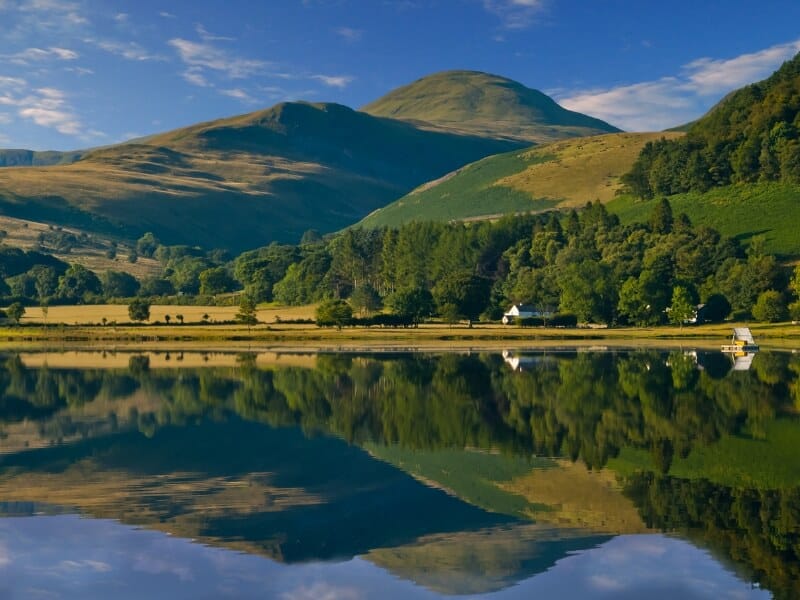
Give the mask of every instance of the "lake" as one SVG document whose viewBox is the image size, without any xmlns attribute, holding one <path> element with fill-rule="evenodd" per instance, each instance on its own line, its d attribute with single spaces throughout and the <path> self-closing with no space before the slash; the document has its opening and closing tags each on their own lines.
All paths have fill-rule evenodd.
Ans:
<svg viewBox="0 0 800 600">
<path fill-rule="evenodd" d="M 498 353 L 255 353 L 125 352 L 5 353 L 0 355 L 0 598 L 257 598 L 343 600 L 367 598 L 798 598 L 800 588 L 800 354 L 764 351 L 735 359 L 717 352 L 566 348 Z"/>
</svg>

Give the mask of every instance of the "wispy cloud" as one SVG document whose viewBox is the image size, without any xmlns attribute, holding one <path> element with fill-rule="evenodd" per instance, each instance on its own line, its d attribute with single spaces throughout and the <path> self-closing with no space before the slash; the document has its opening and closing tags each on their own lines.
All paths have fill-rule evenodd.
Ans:
<svg viewBox="0 0 800 600">
<path fill-rule="evenodd" d="M 67 101 L 67 94 L 62 90 L 51 87 L 42 87 L 30 90 L 23 79 L 3 77 L 0 81 L 0 106 L 5 106 L 15 110 L 18 117 L 30 121 L 39 126 L 52 129 L 64 135 L 75 136 L 88 140 L 106 136 L 103 132 L 87 128 Z"/>
<path fill-rule="evenodd" d="M 335 33 L 342 38 L 348 43 L 355 43 L 361 40 L 363 36 L 364 31 L 360 29 L 357 29 L 349 27 L 340 27 L 335 29 Z"/>
<path fill-rule="evenodd" d="M 173 14 L 166 11 L 162 11 L 158 13 L 160 17 L 168 19 L 175 19 L 176 17 L 177 16 Z"/>
<path fill-rule="evenodd" d="M 0 55 L 0 59 L 4 59 L 13 64 L 22 65 L 27 65 L 33 62 L 39 62 L 51 60 L 76 60 L 80 55 L 76 52 L 69 49 L 58 47 L 40 48 L 32 47 L 16 53 L 10 54 Z"/>
<path fill-rule="evenodd" d="M 481 0 L 484 9 L 493 14 L 501 20 L 503 26 L 508 29 L 525 29 L 534 24 L 539 16 L 545 8 L 545 0 Z"/>
<path fill-rule="evenodd" d="M 216 71 L 231 79 L 242 79 L 247 78 L 262 71 L 268 64 L 264 61 L 239 57 L 208 42 L 196 42 L 180 38 L 170 39 L 169 43 L 177 52 L 182 61 L 191 68 L 195 68 L 197 73 L 203 75 L 204 70 Z"/>
<path fill-rule="evenodd" d="M 785 61 L 800 51 L 800 40 L 777 45 L 757 52 L 745 54 L 729 59 L 699 58 L 683 66 L 678 74 L 654 80 L 623 85 L 611 88 L 574 91 L 570 92 L 560 91 L 554 95 L 564 107 L 599 117 L 627 130 L 638 131 L 657 131 L 693 120 L 709 108 L 710 102 L 733 90 L 766 77 Z"/>
<path fill-rule="evenodd" d="M 309 78 L 319 81 L 328 86 L 343 89 L 349 85 L 355 78 L 351 76 L 334 76 L 319 74 L 315 74 Z"/>
<path fill-rule="evenodd" d="M 195 28 L 196 31 L 201 38 L 202 39 L 207 42 L 216 41 L 236 41 L 236 38 L 211 34 L 203 25 L 198 23 Z"/>
<path fill-rule="evenodd" d="M 89 38 L 85 38 L 83 41 L 109 53 L 119 56 L 127 60 L 136 61 L 166 61 L 165 57 L 148 50 L 136 42 Z"/>
<path fill-rule="evenodd" d="M 244 90 L 240 88 L 236 88 L 234 89 L 227 89 L 219 90 L 220 94 L 236 99 L 248 104 L 256 104 L 259 102 Z"/>
</svg>

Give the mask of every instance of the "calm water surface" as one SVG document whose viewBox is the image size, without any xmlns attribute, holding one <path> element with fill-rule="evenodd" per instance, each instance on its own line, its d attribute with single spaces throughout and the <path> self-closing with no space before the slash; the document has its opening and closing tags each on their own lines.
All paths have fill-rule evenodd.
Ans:
<svg viewBox="0 0 800 600">
<path fill-rule="evenodd" d="M 798 598 L 800 589 L 800 354 L 765 352 L 735 361 L 715 352 L 563 351 L 495 354 L 159 354 L 87 353 L 0 355 L 0 598 L 248 598 L 321 599 L 479 597 L 506 598 Z"/>
</svg>

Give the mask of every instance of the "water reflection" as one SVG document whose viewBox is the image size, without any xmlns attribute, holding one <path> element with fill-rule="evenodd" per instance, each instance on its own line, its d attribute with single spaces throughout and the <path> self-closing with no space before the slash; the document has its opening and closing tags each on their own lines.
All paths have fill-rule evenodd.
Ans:
<svg viewBox="0 0 800 600">
<path fill-rule="evenodd" d="M 614 554 L 648 541 L 665 556 L 702 555 L 707 573 L 654 560 L 638 574 L 613 572 L 606 581 L 598 573 L 548 589 L 566 596 L 649 590 L 707 597 L 716 592 L 759 593 L 734 579 L 762 584 L 780 598 L 800 594 L 800 460 L 797 456 L 800 357 L 784 353 L 759 352 L 748 371 L 736 371 L 727 357 L 711 352 L 588 352 L 568 351 L 503 355 L 195 355 L 189 354 L 5 355 L 0 372 L 0 510 L 17 518 L 1 520 L 0 551 L 16 540 L 20 528 L 44 520 L 72 523 L 76 530 L 99 522 L 41 515 L 69 511 L 101 519 L 106 527 L 135 534 L 118 523 L 147 528 L 291 565 L 346 573 L 349 567 L 379 579 L 381 571 L 401 578 L 404 593 L 446 594 L 517 593 L 521 581 L 535 589 L 588 558 L 608 570 Z M 105 572 L 84 561 L 81 568 L 99 582 Z M 353 593 L 364 595 L 369 588 L 351 580 Z M 674 532 L 686 541 L 656 536 L 655 531 Z M 232 582 L 231 590 L 247 597 L 246 585 Z M 319 560 L 343 562 L 348 567 L 318 566 Z M 277 570 L 275 563 L 258 563 L 258 569 Z"/>
</svg>

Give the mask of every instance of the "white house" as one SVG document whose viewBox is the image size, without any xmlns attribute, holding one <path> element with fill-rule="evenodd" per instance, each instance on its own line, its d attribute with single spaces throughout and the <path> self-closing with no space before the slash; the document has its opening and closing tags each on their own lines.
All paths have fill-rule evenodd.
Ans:
<svg viewBox="0 0 800 600">
<path fill-rule="evenodd" d="M 504 315 L 501 321 L 505 324 L 512 322 L 516 319 L 521 318 L 526 318 L 546 316 L 546 314 L 539 311 L 534 307 L 530 305 L 514 304 Z"/>
</svg>

